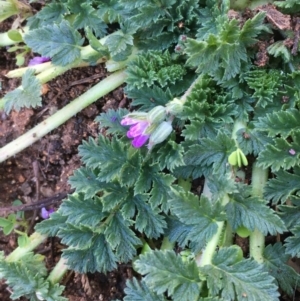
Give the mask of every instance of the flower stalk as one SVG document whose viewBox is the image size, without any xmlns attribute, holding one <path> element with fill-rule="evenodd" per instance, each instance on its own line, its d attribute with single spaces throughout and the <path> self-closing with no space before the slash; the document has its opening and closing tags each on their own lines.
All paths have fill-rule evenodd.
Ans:
<svg viewBox="0 0 300 301">
<path fill-rule="evenodd" d="M 61 125 L 69 119 L 88 106 L 97 100 L 115 89 L 124 83 L 126 76 L 125 71 L 120 71 L 115 73 L 114 73 L 103 80 L 83 94 L 77 98 L 60 110 L 21 136 L 0 149 L 0 162 L 2 162 L 21 151 L 32 144 L 37 141 L 48 133 L 56 128 Z"/>
</svg>

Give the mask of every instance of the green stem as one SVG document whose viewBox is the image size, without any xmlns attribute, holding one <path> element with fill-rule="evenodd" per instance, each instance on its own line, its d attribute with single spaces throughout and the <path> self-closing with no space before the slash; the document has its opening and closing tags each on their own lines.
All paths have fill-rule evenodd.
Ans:
<svg viewBox="0 0 300 301">
<path fill-rule="evenodd" d="M 217 227 L 217 231 L 209 241 L 206 246 L 204 251 L 200 254 L 196 255 L 196 262 L 199 267 L 211 264 L 211 261 L 213 256 L 220 241 L 220 240 L 223 230 L 225 224 L 224 220 L 220 222 L 216 222 Z M 207 196 L 205 197 L 211 198 L 211 193 L 208 187 L 208 181 L 209 180 L 205 179 L 205 182 L 202 195 Z M 222 205 L 226 205 L 229 201 L 229 197 L 226 193 L 223 197 L 222 201 Z"/>
<path fill-rule="evenodd" d="M 124 83 L 126 76 L 125 71 L 119 71 L 109 76 L 77 98 L 60 110 L 51 116 L 23 135 L 8 144 L 0 149 L 0 162 L 2 162 L 10 157 L 15 155 L 41 138 L 62 124 L 82 110 L 92 103 L 115 89 Z"/>
<path fill-rule="evenodd" d="M 252 169 L 252 195 L 255 196 L 262 198 L 263 196 L 263 190 L 266 184 L 268 177 L 268 171 L 269 170 L 258 167 L 257 163 L 254 163 Z M 254 258 L 258 263 L 262 263 L 263 261 L 263 254 L 265 246 L 265 238 L 263 234 L 257 229 L 255 229 L 250 235 L 250 256 Z"/>
<path fill-rule="evenodd" d="M 34 232 L 29 238 L 29 243 L 24 247 L 17 247 L 11 254 L 7 256 L 6 261 L 10 262 L 14 262 L 18 260 L 24 256 L 29 252 L 33 250 L 43 242 L 43 241 L 48 237 L 37 232 Z"/>
<path fill-rule="evenodd" d="M 50 273 L 47 279 L 47 280 L 53 284 L 59 283 L 67 271 L 68 269 L 68 267 L 66 263 L 66 258 L 65 260 L 62 256 L 59 261 L 56 264 L 54 268 Z"/>
</svg>

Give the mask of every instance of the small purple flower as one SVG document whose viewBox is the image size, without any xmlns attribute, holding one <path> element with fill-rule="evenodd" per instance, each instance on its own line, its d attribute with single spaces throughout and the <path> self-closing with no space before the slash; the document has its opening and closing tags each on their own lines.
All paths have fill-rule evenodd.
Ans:
<svg viewBox="0 0 300 301">
<path fill-rule="evenodd" d="M 122 119 L 121 124 L 122 125 L 124 126 L 129 125 L 131 126 L 127 133 L 127 137 L 131 139 L 132 138 L 133 138 L 132 143 L 133 147 L 138 148 L 142 147 L 147 141 L 149 139 L 150 135 L 145 134 L 145 132 L 149 125 L 149 122 L 146 120 L 142 120 L 131 118 L 127 116 Z"/>
<path fill-rule="evenodd" d="M 34 58 L 30 60 L 28 66 L 32 66 L 44 63 L 45 62 L 47 62 L 51 60 L 51 58 L 47 57 L 34 57 Z"/>
<path fill-rule="evenodd" d="M 294 156 L 296 153 L 297 152 L 293 149 L 291 149 L 290 148 L 289 153 Z"/>
<path fill-rule="evenodd" d="M 47 219 L 50 217 L 50 213 L 51 215 L 54 211 L 54 209 L 51 209 L 47 210 L 44 206 L 41 210 L 41 216 L 43 219 Z"/>
</svg>

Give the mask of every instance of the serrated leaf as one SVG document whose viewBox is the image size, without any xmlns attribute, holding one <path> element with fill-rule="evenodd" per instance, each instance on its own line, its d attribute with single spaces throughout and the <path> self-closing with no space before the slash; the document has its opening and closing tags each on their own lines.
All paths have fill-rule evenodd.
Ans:
<svg viewBox="0 0 300 301">
<path fill-rule="evenodd" d="M 210 294 L 214 296 L 220 296 L 226 300 L 249 301 L 255 301 L 259 300 L 270 301 L 279 301 L 279 296 L 278 289 L 274 283 L 274 278 L 270 276 L 267 272 L 264 272 L 264 267 L 253 260 L 249 259 L 236 262 L 237 253 L 237 249 L 233 247 L 220 249 L 214 256 L 211 264 L 205 266 L 199 269 L 207 277 L 207 284 Z"/>
<path fill-rule="evenodd" d="M 103 207 L 103 211 L 108 211 L 108 212 L 112 210 L 118 205 L 126 198 L 128 194 L 128 190 L 127 187 L 122 186 L 117 182 L 109 182 L 111 183 L 106 183 L 104 187 L 104 194 L 102 200 Z"/>
<path fill-rule="evenodd" d="M 231 151 L 235 147 L 235 143 L 233 139 L 229 135 L 220 130 L 216 137 L 212 138 L 204 138 L 200 140 L 199 144 L 194 145 L 190 147 L 185 156 L 184 160 L 187 165 L 195 165 L 199 168 L 206 167 L 212 167 L 215 172 L 220 174 L 224 174 L 226 172 L 228 157 Z"/>
<path fill-rule="evenodd" d="M 107 241 L 115 251 L 118 260 L 125 263 L 131 260 L 136 254 L 136 247 L 142 244 L 141 240 L 135 235 L 133 231 L 129 228 L 132 223 L 131 221 L 126 221 L 122 218 L 121 214 L 117 213 L 110 221 L 107 226 L 105 230 L 105 234 Z"/>
<path fill-rule="evenodd" d="M 72 187 L 75 188 L 77 193 L 83 193 L 85 198 L 90 199 L 100 191 L 104 189 L 105 183 L 97 178 L 97 175 L 95 174 L 95 170 L 89 169 L 91 168 L 82 167 L 74 171 L 73 175 L 69 178 L 69 182 Z"/>
<path fill-rule="evenodd" d="M 228 220 L 231 226 L 234 231 L 241 226 L 243 226 L 252 231 L 256 228 L 265 235 L 269 234 L 275 235 L 277 232 L 282 233 L 286 230 L 286 228 L 283 222 L 267 204 L 264 200 L 260 199 L 257 197 L 250 197 L 246 190 L 241 185 L 240 191 L 231 195 L 228 203 L 225 207 Z"/>
<path fill-rule="evenodd" d="M 212 237 L 217 231 L 218 227 L 217 222 L 225 220 L 225 218 L 222 206 L 218 203 L 212 204 L 206 197 L 202 196 L 200 200 L 197 196 L 189 192 L 184 193 L 180 192 L 174 192 L 171 199 L 169 200 L 171 211 L 174 215 L 178 217 L 179 221 L 185 225 L 191 226 L 187 239 L 191 240 L 191 247 L 194 253 L 198 253 Z"/>
<path fill-rule="evenodd" d="M 106 212 L 103 212 L 103 207 L 101 203 L 101 200 L 97 197 L 85 199 L 83 194 L 76 194 L 68 196 L 68 199 L 63 202 L 60 208 L 59 212 L 67 217 L 67 223 L 74 225 L 81 225 L 92 228 L 96 227 L 107 214 Z"/>
<path fill-rule="evenodd" d="M 258 166 L 265 168 L 271 167 L 272 171 L 276 172 L 281 168 L 288 169 L 295 166 L 299 166 L 300 150 L 300 133 L 296 133 L 293 137 L 293 142 L 289 142 L 282 138 L 275 138 L 273 144 L 266 145 L 265 149 L 259 154 L 258 161 Z"/>
<path fill-rule="evenodd" d="M 147 199 L 146 195 L 136 195 L 131 199 L 134 204 L 137 212 L 135 219 L 135 227 L 140 233 L 144 233 L 149 238 L 153 238 L 157 239 L 164 232 L 164 228 L 166 228 L 166 224 L 164 216 L 160 215 L 160 210 L 157 208 L 153 208 L 147 203 Z"/>
<path fill-rule="evenodd" d="M 184 149 L 182 145 L 175 142 L 176 141 L 168 140 L 168 142 L 163 145 L 158 151 L 158 156 L 157 158 L 161 169 L 167 168 L 172 172 L 176 167 L 185 165 L 183 159 Z"/>
<path fill-rule="evenodd" d="M 31 108 L 35 108 L 42 105 L 41 90 L 42 86 L 38 79 L 34 75 L 34 69 L 28 69 L 22 76 L 22 86 L 14 90 L 7 93 L 4 98 L 4 109 L 7 114 L 13 109 L 19 111 L 22 107 Z"/>
<path fill-rule="evenodd" d="M 300 119 L 300 112 L 293 108 L 287 111 L 281 111 L 277 112 L 269 113 L 264 117 L 260 117 L 255 125 L 259 131 L 267 131 L 269 136 L 274 137 L 280 134 L 284 139 L 296 132 L 299 131 L 300 127 L 299 121 Z"/>
<path fill-rule="evenodd" d="M 277 207 L 280 211 L 278 213 L 281 218 L 284 222 L 287 228 L 290 229 L 297 225 L 300 219 L 300 207 L 299 200 L 293 200 L 292 205 L 280 205 Z"/>
<path fill-rule="evenodd" d="M 292 256 L 293 257 L 300 257 L 300 225 L 298 224 L 292 228 L 291 231 L 293 235 L 287 238 L 285 241 L 286 254 L 288 254 Z"/>
<path fill-rule="evenodd" d="M 60 214 L 60 212 L 53 212 L 50 216 L 50 218 L 43 221 L 35 225 L 35 230 L 40 233 L 52 237 L 56 236 L 60 228 L 64 226 L 67 219 L 68 218 Z"/>
<path fill-rule="evenodd" d="M 75 225 L 77 226 L 67 223 L 66 223 L 64 227 L 61 227 L 59 231 L 57 236 L 58 236 L 62 239 L 62 243 L 75 248 L 83 249 L 87 248 L 91 246 L 94 233 L 91 228 L 86 227 L 79 224 Z"/>
<path fill-rule="evenodd" d="M 90 247 L 86 249 L 82 249 L 70 248 L 63 250 L 63 254 L 62 257 L 66 259 L 68 266 L 72 269 L 81 273 L 85 273 L 89 272 L 93 273 L 97 271 L 105 273 L 114 269 L 117 267 L 116 260 L 117 262 L 117 258 L 113 253 L 111 248 L 105 239 L 105 236 L 102 234 L 98 234 L 94 236 L 92 243 Z"/>
<path fill-rule="evenodd" d="M 139 282 L 136 278 L 131 279 L 133 280 L 127 280 L 126 283 L 126 287 L 124 291 L 125 291 L 126 296 L 124 297 L 124 301 L 167 301 L 167 300 L 163 295 L 159 295 L 151 291 L 147 286 L 144 281 Z"/>
<path fill-rule="evenodd" d="M 264 191 L 264 195 L 267 200 L 272 201 L 273 204 L 277 204 L 278 202 L 285 203 L 287 200 L 295 195 L 299 198 L 300 194 L 300 170 L 298 167 L 294 169 L 294 173 L 283 170 L 278 170 L 280 171 L 275 172 L 275 178 L 269 179 L 265 187 Z"/>
<path fill-rule="evenodd" d="M 125 50 L 128 46 L 133 46 L 133 36 L 130 34 L 124 34 L 123 32 L 119 31 L 108 36 L 106 40 L 105 41 L 105 45 L 107 46 L 112 57 L 117 55 L 121 52 Z"/>
<path fill-rule="evenodd" d="M 174 251 L 151 251 L 142 256 L 135 262 L 135 266 L 138 272 L 145 276 L 144 281 L 148 287 L 159 295 L 167 292 L 169 296 L 172 296 L 172 300 L 177 301 L 184 301 L 197 300 L 200 293 L 200 286 L 201 282 L 199 276 L 199 272 L 195 262 L 183 262 L 181 257 L 176 255 Z"/>
<path fill-rule="evenodd" d="M 297 286 L 299 286 L 299 282 L 300 278 L 296 271 L 292 267 L 287 264 L 289 256 L 285 254 L 285 250 L 281 243 L 277 243 L 274 245 L 269 245 L 265 248 L 263 256 L 264 256 L 264 261 L 263 263 L 265 267 L 267 272 L 268 272 L 275 278 L 281 289 L 289 295 L 293 295 Z"/>
<path fill-rule="evenodd" d="M 23 37 L 25 41 L 28 46 L 33 49 L 33 51 L 41 54 L 42 56 L 51 58 L 53 64 L 58 65 L 65 66 L 76 61 L 76 60 L 80 58 L 81 53 L 80 50 L 83 43 L 83 39 L 81 39 L 80 34 L 72 28 L 70 24 L 66 21 L 62 21 L 61 23 L 44 26 L 44 27 L 32 30 Z"/>
<path fill-rule="evenodd" d="M 90 138 L 88 142 L 83 141 L 83 144 L 79 146 L 79 154 L 82 158 L 83 162 L 90 168 L 101 168 L 101 172 L 97 175 L 99 180 L 108 182 L 113 179 L 119 175 L 122 169 L 123 165 L 127 161 L 126 144 L 121 142 L 117 137 L 114 137 L 110 140 L 102 135 L 100 135 L 97 140 Z"/>
<path fill-rule="evenodd" d="M 95 121 L 99 123 L 99 127 L 102 128 L 107 128 L 106 133 L 109 134 L 121 134 L 125 135 L 127 130 L 127 128 L 121 125 L 121 119 L 130 112 L 126 109 L 119 108 L 117 111 L 110 109 L 105 113 L 101 113 L 100 115 L 96 117 Z"/>
<path fill-rule="evenodd" d="M 92 7 L 90 3 L 86 3 L 84 2 L 80 4 L 81 9 L 80 9 L 79 13 L 76 14 L 74 20 L 73 25 L 75 29 L 83 28 L 87 26 L 93 29 L 97 37 L 100 38 L 104 36 L 106 34 L 107 30 L 107 26 L 100 18 L 97 11 Z"/>
</svg>

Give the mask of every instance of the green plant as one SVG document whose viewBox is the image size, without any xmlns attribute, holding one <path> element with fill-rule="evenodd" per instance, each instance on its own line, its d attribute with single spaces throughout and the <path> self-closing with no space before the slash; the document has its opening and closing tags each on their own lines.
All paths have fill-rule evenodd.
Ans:
<svg viewBox="0 0 300 301">
<path fill-rule="evenodd" d="M 232 18 L 229 1 L 164 0 L 158 1 L 125 1 L 86 1 L 80 6 L 73 1 L 51 3 L 29 21 L 32 28 L 23 40 L 35 51 L 52 59 L 51 67 L 57 65 L 60 73 L 83 62 L 83 57 L 92 64 L 104 57 L 109 60 L 108 66 L 121 69 L 80 97 L 81 107 L 68 106 L 72 114 L 125 82 L 127 95 L 133 99 L 134 112 L 123 109 L 100 114 L 96 120 L 101 128 L 105 128 L 107 135 L 83 142 L 79 149 L 83 165 L 70 177 L 70 183 L 75 190 L 49 218 L 36 226 L 33 241 L 26 250 L 18 249 L 16 255 L 0 260 L 0 273 L 14 290 L 20 292 L 33 300 L 59 300 L 62 288 L 56 283 L 68 268 L 81 273 L 111 271 L 121 262 L 134 261 L 134 268 L 142 277 L 127 281 L 125 301 L 151 300 L 200 301 L 234 301 L 279 300 L 279 289 L 291 296 L 299 283 L 299 276 L 287 263 L 289 258 L 300 254 L 299 243 L 299 116 L 299 55 L 293 55 L 287 45 L 284 52 L 276 52 L 269 44 L 268 60 L 259 61 L 260 43 L 270 43 L 275 35 L 281 34 L 283 46 L 286 37 L 294 34 L 268 23 L 265 12 L 250 11 L 246 14 L 239 12 Z M 48 282 L 44 269 L 40 274 L 32 267 L 35 262 L 40 264 L 40 259 L 29 252 L 47 236 L 58 236 L 67 247 L 63 251 L 61 272 L 55 280 Z M 19 139 L 24 141 L 34 134 L 39 138 L 65 120 L 60 117 L 66 113 L 62 110 L 46 122 L 47 130 L 40 125 Z M 250 258 L 245 258 L 240 247 L 234 244 L 235 233 L 245 236 L 249 234 Z M 265 236 L 287 232 L 291 233 L 285 241 L 265 246 Z M 20 144 L 18 140 L 0 149 L 1 161 L 11 156 L 14 143 Z M 106 33 L 106 23 L 118 22 L 121 29 L 99 40 Z M 23 80 L 30 78 L 18 94 L 31 87 L 31 83 L 36 80 L 32 71 L 26 71 Z M 18 105 L 9 93 L 2 101 L 7 111 Z M 83 40 L 76 29 L 84 29 L 91 46 L 82 47 Z M 196 192 L 193 181 L 201 179 L 203 186 L 200 197 Z M 66 38 L 61 42 L 57 41 L 57 36 L 64 31 Z M 287 6 L 296 7 L 297 3 L 288 0 Z M 27 282 L 33 279 L 34 284 L 27 290 Z M 247 6 L 257 5 L 257 1 L 250 1 Z M 240 8 L 243 3 L 230 3 Z"/>
</svg>

